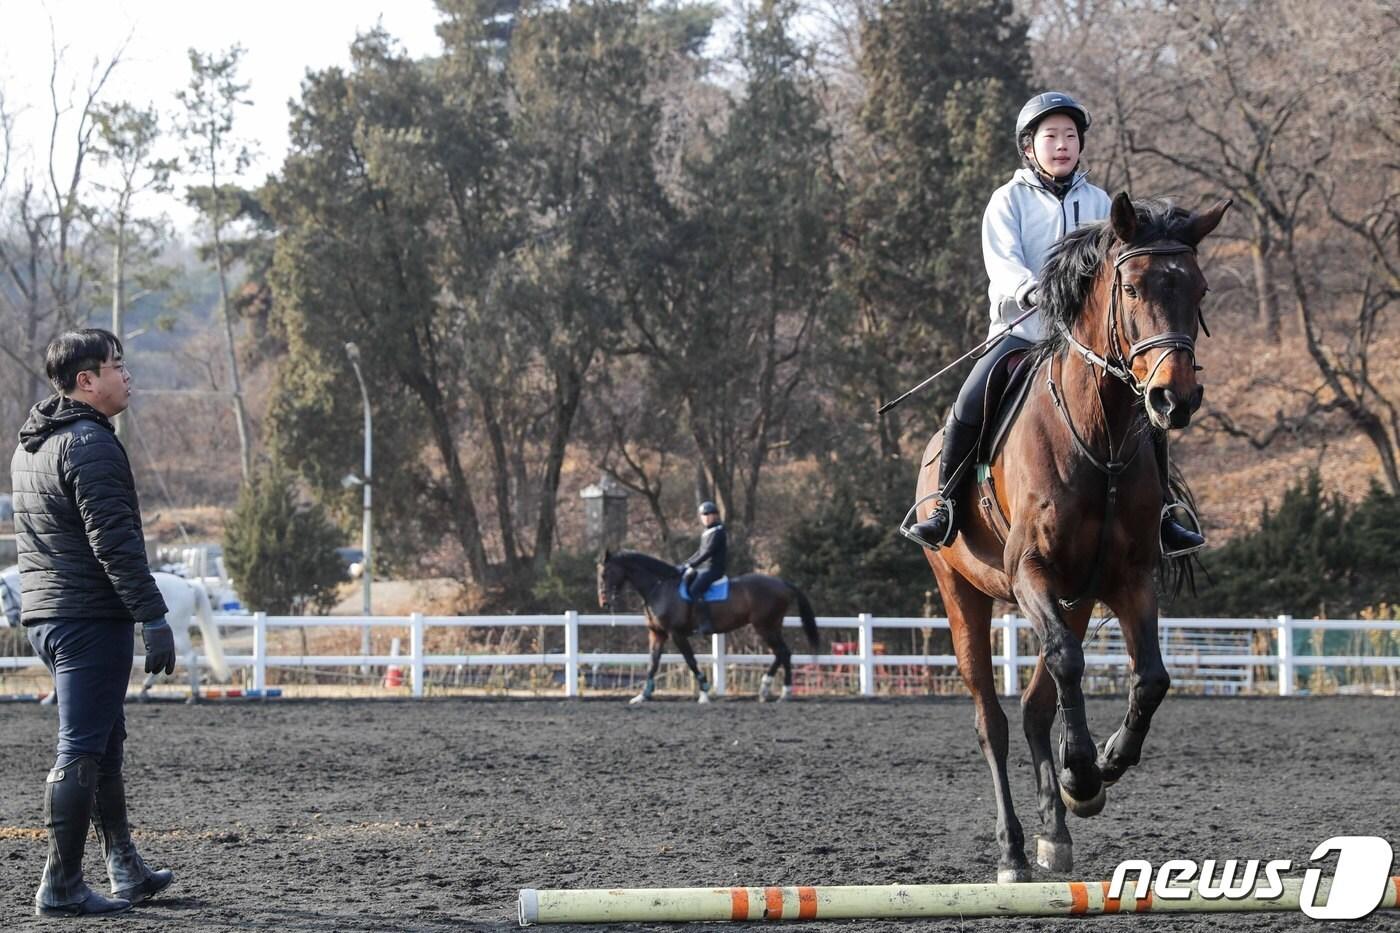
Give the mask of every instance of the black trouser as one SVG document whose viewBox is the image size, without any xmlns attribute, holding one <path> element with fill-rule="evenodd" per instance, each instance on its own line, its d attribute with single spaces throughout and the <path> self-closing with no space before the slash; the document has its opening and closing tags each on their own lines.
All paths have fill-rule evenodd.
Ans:
<svg viewBox="0 0 1400 933">
<path fill-rule="evenodd" d="M 953 415 L 965 425 L 977 426 L 983 423 L 985 403 L 989 382 L 997 366 L 1001 365 L 1007 355 L 1015 351 L 1027 349 L 1035 345 L 1031 342 L 1016 336 L 1006 336 L 980 357 L 961 388 L 953 407 Z"/>
<path fill-rule="evenodd" d="M 719 572 L 711 568 L 698 569 L 692 568 L 687 574 L 687 590 L 696 604 L 703 602 L 703 596 L 707 588 L 723 575 Z"/>
<path fill-rule="evenodd" d="M 87 756 L 97 760 L 100 774 L 118 774 L 122 768 L 126 733 L 123 706 L 133 664 L 134 626 L 128 622 L 83 621 L 43 621 L 26 627 L 30 644 L 53 676 L 59 714 L 55 768 L 63 768 L 77 758 Z"/>
</svg>

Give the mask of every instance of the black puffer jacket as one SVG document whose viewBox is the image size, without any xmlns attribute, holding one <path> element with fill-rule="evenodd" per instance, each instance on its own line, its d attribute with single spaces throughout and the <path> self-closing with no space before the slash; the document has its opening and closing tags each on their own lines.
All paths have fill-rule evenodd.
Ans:
<svg viewBox="0 0 1400 933">
<path fill-rule="evenodd" d="M 113 622 L 145 622 L 162 618 L 168 611 L 148 566 L 137 496 L 128 458 L 108 419 L 89 405 L 61 396 L 52 396 L 35 406 L 19 435 L 20 441 L 12 460 L 14 517 L 22 593 L 22 621 L 27 624 L 56 619 Z"/>
</svg>

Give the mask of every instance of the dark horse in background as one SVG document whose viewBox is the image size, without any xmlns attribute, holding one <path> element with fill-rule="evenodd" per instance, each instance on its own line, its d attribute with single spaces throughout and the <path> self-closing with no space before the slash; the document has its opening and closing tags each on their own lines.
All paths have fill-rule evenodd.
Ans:
<svg viewBox="0 0 1400 933">
<path fill-rule="evenodd" d="M 1097 814 L 1105 803 L 1105 790 L 1137 762 L 1154 713 L 1170 687 L 1159 644 L 1155 575 L 1159 562 L 1158 532 L 1166 464 L 1158 463 L 1150 432 L 1185 427 L 1201 400 L 1194 349 L 1207 284 L 1197 264 L 1196 247 L 1220 222 L 1229 201 L 1196 215 L 1160 202 L 1135 202 L 1119 193 L 1107 220 L 1067 234 L 1042 272 L 1040 311 L 1048 336 L 1028 360 L 1031 384 L 1014 422 L 990 460 L 990 490 L 981 509 L 965 509 L 956 542 L 927 556 L 947 606 L 959 670 L 973 697 L 979 741 L 995 782 L 1000 882 L 1027 881 L 1031 876 L 1007 775 L 1008 721 L 998 702 L 991 655 L 990 624 L 994 599 L 1015 603 L 1033 624 L 1042 645 L 1036 668 L 1022 699 L 1023 727 L 1032 755 L 1043 834 L 1037 841 L 1037 863 L 1048 870 L 1065 873 L 1072 868 L 1072 845 L 1065 819 L 1066 807 L 1082 818 Z M 1127 712 L 1120 727 L 1097 749 L 1086 721 L 1082 688 L 1084 634 L 1095 602 L 1102 601 L 1118 618 L 1133 671 Z M 926 450 L 917 486 L 920 500 L 937 490 L 939 437 Z M 1057 770 L 1050 734 L 1058 710 L 1063 722 Z"/>
<path fill-rule="evenodd" d="M 688 638 L 696 625 L 690 604 L 680 597 L 681 573 L 671 563 L 637 552 L 606 553 L 597 570 L 599 604 L 604 609 L 614 606 L 624 583 L 628 583 L 642 596 L 650 639 L 650 664 L 644 690 L 630 701 L 640 703 L 651 698 L 662 653 L 668 635 L 674 640 L 697 681 L 700 703 L 709 702 L 710 685 L 697 663 Z M 770 699 L 772 682 L 780 665 L 785 671 L 780 699 L 791 697 L 792 679 L 791 652 L 782 636 L 783 621 L 789 607 L 796 602 L 805 634 L 814 652 L 819 648 L 819 636 L 815 615 L 807 598 L 797 587 L 781 579 L 759 574 L 747 574 L 730 578 L 728 599 L 709 603 L 715 632 L 726 633 L 750 624 L 776 656 L 760 687 L 760 700 Z"/>
</svg>

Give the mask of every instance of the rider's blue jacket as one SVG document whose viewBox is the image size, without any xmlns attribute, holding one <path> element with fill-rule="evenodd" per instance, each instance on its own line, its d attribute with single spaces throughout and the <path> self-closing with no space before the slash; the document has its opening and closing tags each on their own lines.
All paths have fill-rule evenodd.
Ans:
<svg viewBox="0 0 1400 933">
<path fill-rule="evenodd" d="M 1023 168 L 993 194 L 984 213 L 982 231 L 984 261 L 989 278 L 990 322 L 989 337 L 999 334 L 1028 308 L 1027 295 L 1038 283 L 1041 270 L 1057 240 L 1079 226 L 1107 218 L 1112 202 L 1105 191 L 1089 183 L 1081 170 L 1062 200 L 1030 168 Z M 1034 342 L 1043 336 L 1038 313 L 1032 315 L 1011 330 L 1014 335 Z"/>
</svg>

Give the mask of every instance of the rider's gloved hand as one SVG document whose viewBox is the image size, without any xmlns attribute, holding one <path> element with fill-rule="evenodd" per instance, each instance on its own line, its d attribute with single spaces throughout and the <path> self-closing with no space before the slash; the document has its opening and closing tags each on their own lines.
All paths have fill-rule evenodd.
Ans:
<svg viewBox="0 0 1400 933">
<path fill-rule="evenodd" d="M 172 674 L 175 668 L 176 656 L 172 629 L 163 617 L 142 624 L 142 637 L 146 648 L 145 673 L 155 673 L 163 671 L 167 675 Z"/>
</svg>

